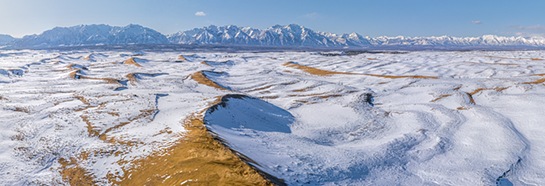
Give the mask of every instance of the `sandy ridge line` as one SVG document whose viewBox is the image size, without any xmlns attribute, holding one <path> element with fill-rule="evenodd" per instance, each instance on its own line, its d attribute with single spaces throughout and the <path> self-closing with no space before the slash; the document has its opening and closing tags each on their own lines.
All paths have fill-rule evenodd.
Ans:
<svg viewBox="0 0 545 186">
<path fill-rule="evenodd" d="M 123 175 L 119 175 L 109 174 L 108 180 L 115 185 L 175 185 L 186 184 L 209 185 L 275 185 L 267 179 L 263 172 L 256 170 L 245 161 L 249 160 L 242 155 L 230 149 L 224 144 L 207 129 L 203 120 L 205 112 L 212 107 L 221 103 L 222 97 L 215 100 L 206 108 L 201 111 L 189 116 L 183 121 L 183 125 L 188 131 L 178 143 L 169 148 L 142 159 L 134 160 L 132 168 L 123 171 Z"/>
<path fill-rule="evenodd" d="M 229 90 L 229 89 L 215 82 L 206 76 L 205 71 L 199 71 L 190 75 L 190 77 L 198 83 L 204 85 L 208 86 L 222 90 Z"/>
<path fill-rule="evenodd" d="M 294 68 L 305 71 L 306 72 L 313 75 L 323 76 L 340 75 L 360 75 L 376 77 L 392 79 L 404 78 L 423 79 L 438 79 L 438 77 L 434 76 L 412 75 L 386 75 L 372 74 L 360 73 L 344 72 L 340 72 L 325 70 L 298 64 L 294 62 L 287 62 L 282 65 L 284 66 Z"/>
</svg>

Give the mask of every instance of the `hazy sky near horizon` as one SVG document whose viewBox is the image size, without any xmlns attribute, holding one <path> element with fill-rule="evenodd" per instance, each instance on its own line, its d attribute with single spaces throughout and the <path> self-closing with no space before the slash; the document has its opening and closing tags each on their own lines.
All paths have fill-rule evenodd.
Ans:
<svg viewBox="0 0 545 186">
<path fill-rule="evenodd" d="M 37 34 L 57 26 L 71 26 L 83 24 L 106 24 L 121 26 L 133 23 L 152 28 L 164 34 L 168 34 L 193 28 L 211 25 L 228 25 L 249 26 L 257 28 L 266 28 L 276 24 L 284 25 L 294 23 L 319 31 L 338 33 L 346 33 L 355 32 L 373 37 L 378 36 L 438 36 L 442 35 L 459 36 L 478 36 L 486 34 L 532 36 L 536 35 L 545 36 L 545 0 L 371 0 L 342 0 L 338 1 L 326 0 L 185 0 L 96 0 L 89 1 L 77 0 L 0 0 L 0 34 L 7 34 L 18 37 L 30 34 Z"/>
</svg>

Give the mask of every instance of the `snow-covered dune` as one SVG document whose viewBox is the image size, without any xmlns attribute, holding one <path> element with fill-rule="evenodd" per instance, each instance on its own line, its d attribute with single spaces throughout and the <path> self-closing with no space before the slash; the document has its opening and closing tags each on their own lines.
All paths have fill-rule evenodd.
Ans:
<svg viewBox="0 0 545 186">
<path fill-rule="evenodd" d="M 545 51 L 398 52 L 382 53 L 378 52 L 349 55 L 327 55 L 311 52 L 240 52 L 236 53 L 177 51 L 166 52 L 146 51 L 76 51 L 2 50 L 0 56 L 0 179 L 5 185 L 55 185 L 79 182 L 103 185 L 122 183 L 128 179 L 143 178 L 141 184 L 217 183 L 220 179 L 232 184 L 264 183 L 262 179 L 290 185 L 492 185 L 496 184 L 539 185 L 545 183 L 545 136 L 545 112 L 542 108 L 545 103 Z M 199 136 L 209 132 L 214 136 L 198 142 L 193 148 L 179 148 L 190 140 L 203 140 L 202 136 L 193 137 L 196 129 Z M 231 150 L 226 150 L 217 144 L 213 150 L 225 150 L 220 153 L 210 150 L 207 143 L 221 143 Z M 156 170 L 160 164 L 166 170 L 146 172 L 146 164 Z M 250 182 L 235 181 L 247 174 L 252 174 Z M 194 167 L 220 166 L 205 172 Z M 225 167 L 235 166 L 230 175 L 224 174 Z M 198 156 L 214 157 L 211 153 L 222 154 L 210 160 Z M 256 174 L 248 169 L 247 164 L 258 170 Z M 188 179 L 187 175 L 196 175 L 199 179 Z M 194 121 L 207 127 L 190 125 Z M 146 161 L 157 157 L 156 161 Z"/>
</svg>

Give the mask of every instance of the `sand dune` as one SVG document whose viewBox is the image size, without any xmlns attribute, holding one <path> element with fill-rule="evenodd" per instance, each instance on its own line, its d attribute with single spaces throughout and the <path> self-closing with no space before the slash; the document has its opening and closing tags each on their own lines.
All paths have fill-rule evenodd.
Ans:
<svg viewBox="0 0 545 186">
<path fill-rule="evenodd" d="M 186 56 L 180 55 L 179 54 L 175 62 L 184 62 L 188 60 L 184 57 Z"/>
<path fill-rule="evenodd" d="M 218 72 L 204 71 L 199 71 L 194 73 L 191 76 L 191 78 L 197 82 L 197 83 L 215 88 L 222 90 L 229 90 L 229 89 L 215 82 L 209 78 L 207 74 L 216 73 Z"/>
<path fill-rule="evenodd" d="M 136 62 L 136 61 L 134 57 L 131 57 L 129 58 L 123 62 L 123 64 L 128 65 L 133 65 L 138 67 L 142 67 L 143 66 Z"/>
<path fill-rule="evenodd" d="M 130 73 L 125 76 L 131 84 L 135 85 L 138 80 L 143 78 L 144 77 L 155 77 L 164 75 L 168 75 L 168 73 Z"/>
<path fill-rule="evenodd" d="M 260 173 L 255 171 L 242 159 L 235 154 L 238 154 L 228 148 L 214 137 L 206 128 L 203 122 L 202 113 L 191 116 L 184 121 L 184 127 L 189 130 L 178 143 L 171 147 L 159 153 L 134 162 L 134 167 L 125 171 L 123 176 L 115 178 L 111 177 L 112 183 L 123 185 L 178 185 L 182 184 L 213 185 L 220 185 L 224 184 L 231 185 L 273 185 L 273 183 L 265 179 Z M 213 109 L 214 105 L 213 107 L 205 110 Z M 158 175 L 151 177 L 149 175 Z M 115 181 L 119 179 L 122 181 Z"/>
<path fill-rule="evenodd" d="M 113 78 L 106 78 L 94 77 L 90 77 L 85 75 L 85 70 L 88 70 L 88 68 L 84 66 L 76 64 L 71 64 L 66 67 L 70 70 L 73 70 L 67 75 L 72 79 L 81 79 L 98 80 L 103 81 L 109 84 L 122 84 L 120 80 Z"/>
<path fill-rule="evenodd" d="M 305 71 L 306 72 L 313 75 L 323 76 L 340 75 L 361 75 L 377 77 L 392 79 L 404 78 L 423 79 L 437 79 L 438 77 L 433 76 L 411 75 L 388 75 L 370 74 L 362 73 L 342 72 L 338 72 L 326 70 L 324 70 L 312 67 L 302 65 L 292 62 L 286 62 L 288 63 L 284 63 L 284 66 L 290 67 Z"/>
</svg>

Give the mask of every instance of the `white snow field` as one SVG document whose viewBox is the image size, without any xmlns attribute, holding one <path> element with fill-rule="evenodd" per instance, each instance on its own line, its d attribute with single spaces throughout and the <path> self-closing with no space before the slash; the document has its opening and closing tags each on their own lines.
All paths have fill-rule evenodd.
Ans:
<svg viewBox="0 0 545 186">
<path fill-rule="evenodd" d="M 0 185 L 49 185 L 68 184 L 62 177 L 63 162 L 77 157 L 79 167 L 92 174 L 98 186 L 112 184 L 108 174 L 123 174 L 123 170 L 130 168 L 132 160 L 145 157 L 169 147 L 184 137 L 183 120 L 205 109 L 204 122 L 209 130 L 233 150 L 252 160 L 247 163 L 292 185 L 545 185 L 545 51 L 501 51 L 374 53 L 364 53 L 356 55 L 321 55 L 315 52 L 199 52 L 179 51 L 167 52 L 147 51 L 141 52 L 86 50 L 74 51 L 5 50 L 0 53 Z M 202 74 L 206 81 L 198 81 L 195 74 Z M 222 102 L 210 107 L 222 95 Z"/>
</svg>

